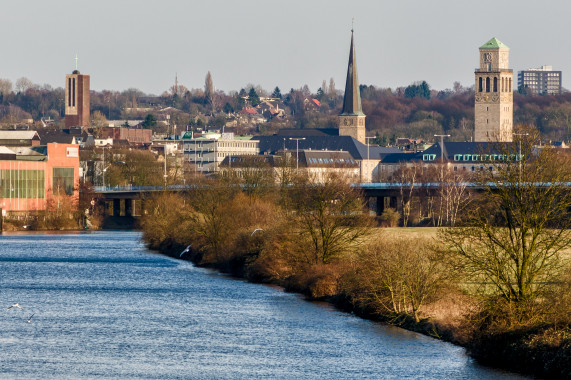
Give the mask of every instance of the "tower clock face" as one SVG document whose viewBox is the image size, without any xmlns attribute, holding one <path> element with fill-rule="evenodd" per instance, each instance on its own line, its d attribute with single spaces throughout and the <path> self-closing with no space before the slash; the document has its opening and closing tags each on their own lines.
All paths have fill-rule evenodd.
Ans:
<svg viewBox="0 0 571 380">
<path fill-rule="evenodd" d="M 492 57 L 491 53 L 484 53 L 483 58 L 485 63 L 486 62 L 490 62 L 492 61 Z"/>
</svg>

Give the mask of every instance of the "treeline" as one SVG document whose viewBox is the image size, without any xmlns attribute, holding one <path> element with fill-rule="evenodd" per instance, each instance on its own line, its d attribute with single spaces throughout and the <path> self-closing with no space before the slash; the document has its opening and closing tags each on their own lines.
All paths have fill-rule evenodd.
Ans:
<svg viewBox="0 0 571 380">
<path fill-rule="evenodd" d="M 455 227 L 445 227 L 432 237 L 429 230 L 389 229 L 377 228 L 378 221 L 366 211 L 360 196 L 341 175 L 334 173 L 318 181 L 285 165 L 278 174 L 277 183 L 260 179 L 246 181 L 238 172 L 227 171 L 217 179 L 202 180 L 186 194 L 163 194 L 149 204 L 143 223 L 143 237 L 149 247 L 258 282 L 274 283 L 316 299 L 325 299 L 365 317 L 381 320 L 462 344 L 480 361 L 496 366 L 552 378 L 568 378 L 571 373 L 571 285 L 570 266 L 571 228 L 569 215 L 571 196 L 563 184 L 571 180 L 569 158 L 549 148 L 532 155 L 538 139 L 537 133 L 530 131 L 521 144 L 522 155 L 529 158 L 522 162 L 496 163 L 494 172 L 482 171 L 474 178 L 484 189 L 455 216 Z M 265 171 L 252 171 L 249 176 L 264 175 Z M 538 181 L 547 186 L 529 186 Z"/>
<path fill-rule="evenodd" d="M 134 87 L 123 91 L 91 91 L 92 126 L 101 126 L 106 119 L 119 120 L 145 119 L 150 113 L 156 120 L 158 108 L 173 107 L 170 123 L 184 127 L 207 126 L 219 128 L 225 124 L 229 115 L 251 106 L 258 106 L 261 97 L 273 97 L 286 111 L 287 117 L 278 121 L 272 120 L 257 126 L 257 133 L 274 133 L 277 129 L 286 127 L 305 128 L 336 128 L 343 97 L 342 91 L 337 89 L 332 79 L 313 92 L 308 86 L 283 91 L 277 86 L 271 92 L 250 83 L 240 90 L 226 93 L 215 89 L 212 76 L 208 72 L 203 88 L 191 89 L 177 83 L 158 96 L 146 94 Z M 377 142 L 383 145 L 393 145 L 398 137 L 421 138 L 431 142 L 435 134 L 451 134 L 451 141 L 470 141 L 474 127 L 474 88 L 464 88 L 457 81 L 452 88 L 440 91 L 432 90 L 427 82 L 423 81 L 394 89 L 365 85 L 360 86 L 363 111 L 367 115 L 366 126 L 369 136 L 378 136 Z M 10 80 L 0 79 L 0 123 L 14 125 L 24 119 L 50 118 L 58 122 L 64 115 L 64 90 L 46 85 L 41 86 L 21 77 L 14 86 Z M 571 140 L 571 94 L 567 93 L 558 96 L 542 95 L 525 95 L 514 91 L 514 124 L 523 123 L 536 126 L 547 140 L 566 141 Z M 150 128 L 158 128 L 151 120 L 145 125 Z M 319 100 L 319 106 L 314 106 L 311 99 Z"/>
</svg>

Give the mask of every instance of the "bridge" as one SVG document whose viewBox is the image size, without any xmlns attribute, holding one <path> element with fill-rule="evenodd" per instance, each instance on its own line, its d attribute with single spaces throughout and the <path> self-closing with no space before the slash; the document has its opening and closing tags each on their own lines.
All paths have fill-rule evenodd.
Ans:
<svg viewBox="0 0 571 380">
<path fill-rule="evenodd" d="M 94 192 L 100 196 L 100 201 L 105 209 L 105 214 L 117 217 L 132 217 L 141 216 L 144 212 L 145 201 L 154 195 L 165 191 L 172 192 L 183 192 L 197 189 L 199 186 L 191 184 L 186 185 L 150 186 L 122 186 L 108 187 L 98 186 L 94 187 Z M 381 214 L 387 207 L 394 208 L 398 208 L 398 199 L 401 195 L 401 189 L 410 187 L 410 184 L 392 183 L 353 183 L 352 187 L 361 191 L 369 207 L 376 210 L 377 214 Z M 416 189 L 421 188 L 430 192 L 437 191 L 440 187 L 440 183 L 419 183 L 412 186 Z M 467 187 L 476 188 L 476 184 L 466 184 Z M 376 200 L 376 205 L 371 204 L 372 200 Z"/>
<path fill-rule="evenodd" d="M 140 186 L 110 187 L 96 186 L 93 191 L 100 196 L 100 201 L 104 204 L 107 215 L 133 217 L 143 215 L 145 201 L 154 195 L 163 192 L 181 192 L 193 190 L 208 186 L 188 184 L 186 185 L 150 186 Z M 393 183 L 381 182 L 379 183 L 353 183 L 352 187 L 361 191 L 367 205 L 379 215 L 388 207 L 397 209 L 402 190 L 410 191 L 411 183 Z M 430 194 L 435 194 L 444 184 L 437 182 L 411 184 L 413 190 L 422 190 Z M 470 182 L 454 184 L 475 191 L 481 191 L 486 187 L 495 185 L 490 183 L 483 187 L 481 183 Z M 549 183 L 535 183 L 532 185 L 540 187 L 552 185 Z M 562 183 L 563 187 L 571 188 L 571 182 Z M 109 203 L 112 203 L 112 211 L 109 210 Z"/>
</svg>

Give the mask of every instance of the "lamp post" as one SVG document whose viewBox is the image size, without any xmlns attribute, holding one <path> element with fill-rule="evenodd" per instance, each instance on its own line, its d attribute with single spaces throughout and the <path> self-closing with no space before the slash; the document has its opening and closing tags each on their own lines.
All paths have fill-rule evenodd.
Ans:
<svg viewBox="0 0 571 380">
<path fill-rule="evenodd" d="M 307 138 L 303 137 L 301 138 L 289 138 L 289 140 L 295 140 L 296 142 L 296 171 L 298 171 L 299 167 L 299 142 L 300 140 L 304 140 Z"/>
<path fill-rule="evenodd" d="M 446 135 L 434 135 L 434 137 L 440 137 L 441 143 L 440 142 L 441 157 L 441 161 L 443 164 L 444 160 L 444 153 L 443 138 L 446 137 L 450 137 L 450 135 L 448 134 Z"/>
<path fill-rule="evenodd" d="M 370 144 L 369 140 L 372 139 L 376 138 L 374 136 L 372 137 L 365 137 L 367 144 L 367 170 L 369 169 L 370 161 Z M 372 183 L 372 174 L 370 180 Z"/>
<path fill-rule="evenodd" d="M 105 146 L 103 146 L 103 155 L 102 153 L 103 158 L 103 162 L 102 179 L 102 184 L 105 191 L 105 173 L 106 169 L 105 164 Z"/>
<path fill-rule="evenodd" d="M 164 187 L 166 191 L 167 183 L 167 177 L 168 179 L 167 170 L 167 144 L 165 141 L 163 148 L 164 146 Z"/>
<path fill-rule="evenodd" d="M 513 133 L 513 136 L 518 136 L 518 153 L 519 173 L 519 181 L 521 182 L 522 171 L 521 156 L 521 138 L 522 140 L 523 136 L 527 136 L 530 134 L 526 133 Z"/>
</svg>

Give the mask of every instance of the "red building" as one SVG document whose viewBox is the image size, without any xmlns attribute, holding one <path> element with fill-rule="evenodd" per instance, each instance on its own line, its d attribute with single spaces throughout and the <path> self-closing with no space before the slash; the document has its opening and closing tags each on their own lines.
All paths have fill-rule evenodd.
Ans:
<svg viewBox="0 0 571 380">
<path fill-rule="evenodd" d="M 67 129 L 74 126 L 88 127 L 90 122 L 90 75 L 82 75 L 78 70 L 74 70 L 72 74 L 66 75 L 65 108 L 65 125 Z"/>
<path fill-rule="evenodd" d="M 79 145 L 50 143 L 45 146 L 38 146 L 10 149 L 6 147 L 0 147 L 0 207 L 7 212 L 20 212 L 46 210 L 49 199 L 55 195 L 67 195 L 77 199 L 79 194 L 78 190 L 79 180 Z"/>
<path fill-rule="evenodd" d="M 114 140 L 120 140 L 127 141 L 131 146 L 144 147 L 149 147 L 152 143 L 152 130 L 148 129 L 127 128 L 119 127 L 105 127 L 100 129 L 100 137 L 104 139 L 111 138 Z"/>
</svg>

